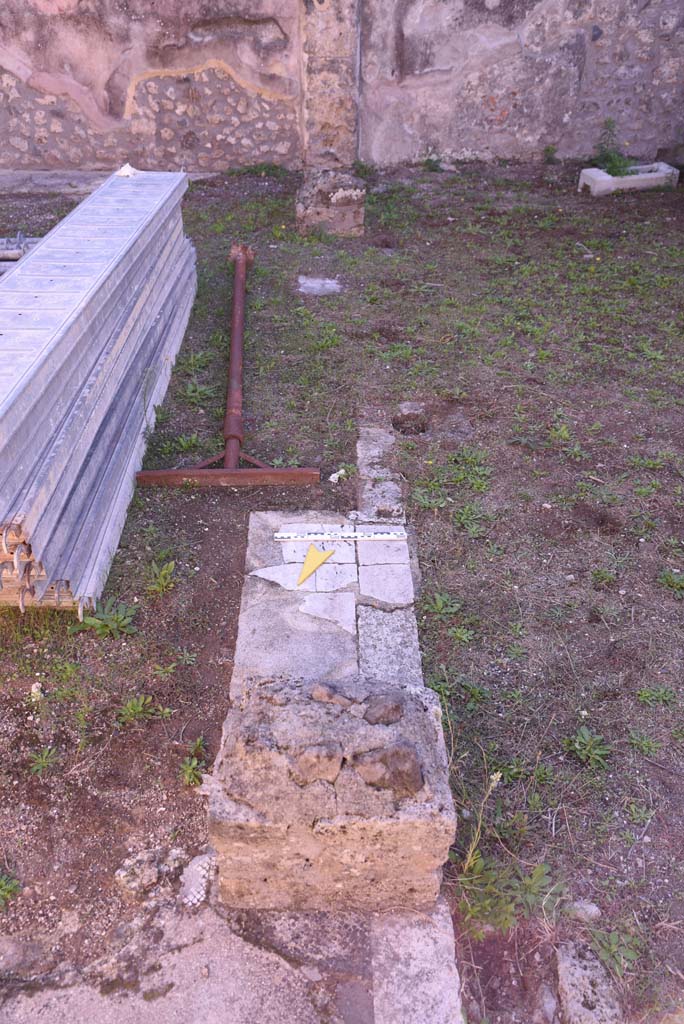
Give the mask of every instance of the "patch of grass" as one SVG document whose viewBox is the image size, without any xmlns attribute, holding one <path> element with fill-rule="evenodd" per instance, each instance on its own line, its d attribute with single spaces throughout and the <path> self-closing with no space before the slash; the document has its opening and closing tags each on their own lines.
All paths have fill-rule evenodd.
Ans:
<svg viewBox="0 0 684 1024">
<path fill-rule="evenodd" d="M 193 379 L 186 383 L 186 386 L 182 393 L 184 399 L 187 404 L 193 408 L 200 408 L 206 406 L 216 394 L 216 388 L 211 386 L 200 383 Z"/>
<path fill-rule="evenodd" d="M 10 901 L 18 895 L 21 890 L 21 885 L 17 879 L 7 874 L 0 874 L 0 910 L 5 910 Z"/>
<path fill-rule="evenodd" d="M 600 567 L 593 570 L 591 574 L 593 583 L 596 589 L 607 589 L 615 583 L 617 578 L 615 573 L 603 567 Z"/>
<path fill-rule="evenodd" d="M 661 743 L 635 730 L 630 730 L 628 742 L 631 748 L 646 756 L 653 756 L 659 751 L 662 745 Z"/>
<path fill-rule="evenodd" d="M 462 601 L 454 598 L 450 593 L 437 591 L 423 599 L 423 607 L 425 612 L 439 619 L 444 620 L 451 618 L 460 612 L 463 605 Z"/>
<path fill-rule="evenodd" d="M 663 706 L 670 706 L 676 703 L 676 694 L 672 689 L 664 687 L 642 688 L 637 693 L 637 698 L 639 702 L 650 707 Z"/>
<path fill-rule="evenodd" d="M 476 503 L 468 503 L 455 510 L 452 516 L 452 521 L 457 528 L 466 532 L 471 539 L 478 539 L 482 537 L 487 533 L 483 524 L 490 521 L 490 517 L 480 505 Z"/>
<path fill-rule="evenodd" d="M 615 930 L 609 931 L 591 930 L 592 946 L 601 961 L 620 978 L 636 965 L 643 952 L 643 943 L 638 937 L 626 930 Z"/>
<path fill-rule="evenodd" d="M 684 573 L 668 569 L 662 571 L 658 578 L 658 582 L 670 591 L 675 599 L 680 600 L 684 599 Z"/>
</svg>

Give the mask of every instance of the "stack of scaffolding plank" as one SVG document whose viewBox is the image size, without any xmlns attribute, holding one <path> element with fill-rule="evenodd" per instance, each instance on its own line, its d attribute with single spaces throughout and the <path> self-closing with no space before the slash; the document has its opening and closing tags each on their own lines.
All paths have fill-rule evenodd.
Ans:
<svg viewBox="0 0 684 1024">
<path fill-rule="evenodd" d="M 83 608 L 92 607 L 102 591 L 120 537 L 149 430 L 154 426 L 155 408 L 162 401 L 190 313 L 196 286 L 194 249 L 183 234 L 180 205 L 188 180 L 183 173 L 139 172 L 127 167 L 113 175 L 0 279 L 0 604 L 38 603 Z"/>
</svg>

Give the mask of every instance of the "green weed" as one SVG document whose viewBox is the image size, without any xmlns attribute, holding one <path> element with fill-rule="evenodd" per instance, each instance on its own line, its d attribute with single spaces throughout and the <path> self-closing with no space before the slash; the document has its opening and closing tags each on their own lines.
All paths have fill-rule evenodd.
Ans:
<svg viewBox="0 0 684 1024">
<path fill-rule="evenodd" d="M 115 602 L 115 598 L 109 598 L 104 605 L 98 601 L 95 612 L 84 616 L 83 621 L 69 627 L 69 633 L 75 633 L 90 629 L 94 630 L 99 639 L 110 637 L 117 639 L 122 635 L 130 635 L 138 632 L 133 624 L 133 620 L 138 611 L 137 607 Z"/>
<path fill-rule="evenodd" d="M 11 899 L 16 897 L 21 890 L 21 886 L 17 879 L 7 874 L 0 874 L 0 910 L 5 910 Z"/>
<path fill-rule="evenodd" d="M 604 737 L 594 732 L 586 726 L 580 726 L 574 736 L 563 738 L 563 746 L 565 750 L 573 754 L 584 764 L 593 769 L 598 768 L 605 769 L 607 765 L 607 758 L 612 751 L 612 747 L 604 741 Z"/>
<path fill-rule="evenodd" d="M 30 773 L 42 778 L 43 774 L 53 768 L 57 762 L 58 758 L 57 750 L 53 747 L 46 747 L 30 755 Z"/>
</svg>

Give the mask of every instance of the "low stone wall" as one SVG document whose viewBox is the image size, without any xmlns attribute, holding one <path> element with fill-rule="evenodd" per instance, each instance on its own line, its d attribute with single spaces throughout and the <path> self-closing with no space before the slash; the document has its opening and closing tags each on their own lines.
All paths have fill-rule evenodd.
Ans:
<svg viewBox="0 0 684 1024">
<path fill-rule="evenodd" d="M 143 168 L 161 167 L 201 171 L 271 161 L 287 166 L 348 167 L 356 157 L 382 166 L 434 154 L 446 158 L 539 158 L 545 146 L 554 146 L 561 157 L 580 157 L 591 151 L 606 116 L 616 120 L 620 141 L 631 154 L 652 160 L 659 147 L 680 143 L 684 137 L 684 5 L 678 0 L 296 0 L 169 0 L 157 5 L 143 0 L 4 0 L 0 8 L 0 168 L 108 168 L 127 160 Z"/>
</svg>

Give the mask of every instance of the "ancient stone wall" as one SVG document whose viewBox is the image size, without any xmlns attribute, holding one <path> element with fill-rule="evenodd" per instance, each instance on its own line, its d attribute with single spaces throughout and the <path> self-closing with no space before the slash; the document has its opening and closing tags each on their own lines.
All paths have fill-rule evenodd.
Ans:
<svg viewBox="0 0 684 1024">
<path fill-rule="evenodd" d="M 581 157 L 592 151 L 604 120 L 610 116 L 616 122 L 620 143 L 633 155 L 654 158 L 657 148 L 684 139 L 684 3 L 680 0 L 366 0 L 362 8 L 361 49 L 360 156 L 366 161 L 381 164 L 417 159 L 432 154 L 455 158 L 527 158 L 540 156 L 546 146 L 555 146 L 560 157 Z"/>
<path fill-rule="evenodd" d="M 684 3 L 680 0 L 2 0 L 0 16 L 0 166 L 105 168 L 127 160 L 143 168 L 163 166 L 205 171 L 271 160 L 289 166 L 347 166 L 357 155 L 380 166 L 433 154 L 448 158 L 536 157 L 550 144 L 563 156 L 582 156 L 591 150 L 605 117 L 614 117 L 621 141 L 632 154 L 652 158 L 658 148 L 684 140 Z"/>
<path fill-rule="evenodd" d="M 163 167 L 209 170 L 273 160 L 290 167 L 301 161 L 301 16 L 299 0 L 41 0 L 2 0 L 0 14 L 0 166 L 105 168 L 126 160 L 141 168 Z"/>
</svg>

